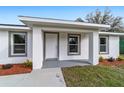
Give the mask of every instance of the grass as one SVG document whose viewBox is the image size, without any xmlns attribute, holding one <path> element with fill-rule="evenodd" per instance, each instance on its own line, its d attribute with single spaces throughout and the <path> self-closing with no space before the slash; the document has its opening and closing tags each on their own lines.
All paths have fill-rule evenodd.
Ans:
<svg viewBox="0 0 124 93">
<path fill-rule="evenodd" d="M 118 68 L 121 68 L 119 69 L 110 67 L 102 66 L 87 66 L 81 67 L 79 66 L 67 68 L 62 68 L 62 70 L 65 80 L 67 86 L 70 87 L 124 87 L 124 65 Z"/>
<path fill-rule="evenodd" d="M 118 67 L 122 69 L 124 69 L 124 64 L 120 65 Z"/>
</svg>

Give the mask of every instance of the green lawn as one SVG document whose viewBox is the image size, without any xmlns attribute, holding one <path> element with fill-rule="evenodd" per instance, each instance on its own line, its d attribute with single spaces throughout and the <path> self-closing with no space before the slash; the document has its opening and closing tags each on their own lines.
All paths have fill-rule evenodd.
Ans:
<svg viewBox="0 0 124 93">
<path fill-rule="evenodd" d="M 124 64 L 120 65 L 118 67 L 122 69 L 124 69 Z"/>
<path fill-rule="evenodd" d="M 69 87 L 110 87 L 108 86 L 115 87 L 121 87 L 123 86 L 124 88 L 124 66 L 117 68 L 108 67 L 102 66 L 86 66 L 82 67 L 76 66 L 78 67 L 62 68 L 62 71 L 65 79 L 66 85 Z"/>
</svg>

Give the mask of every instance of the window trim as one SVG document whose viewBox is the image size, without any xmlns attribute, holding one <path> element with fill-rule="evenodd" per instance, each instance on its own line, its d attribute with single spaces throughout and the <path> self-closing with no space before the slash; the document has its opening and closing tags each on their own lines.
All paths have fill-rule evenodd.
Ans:
<svg viewBox="0 0 124 93">
<path fill-rule="evenodd" d="M 27 32 L 20 32 L 10 31 L 9 34 L 9 57 L 27 57 L 27 41 L 28 43 L 27 39 L 28 41 L 27 36 Z M 12 41 L 13 43 L 12 39 L 13 41 L 13 35 L 16 34 L 25 34 L 25 53 L 14 53 L 13 49 L 14 51 L 14 48 L 12 46 Z"/>
<path fill-rule="evenodd" d="M 109 36 L 99 36 L 99 53 L 102 54 L 109 54 Z M 104 52 L 100 52 L 100 38 L 105 38 L 106 40 L 106 51 Z"/>
<path fill-rule="evenodd" d="M 68 34 L 67 43 L 68 41 L 67 48 L 67 54 L 70 55 L 80 55 L 81 53 L 80 49 L 81 51 L 80 47 L 81 49 L 81 43 L 80 45 L 81 41 L 81 35 L 79 34 Z M 69 49 L 69 36 L 77 36 L 78 38 L 78 43 L 79 41 L 78 48 L 78 52 L 77 53 L 73 53 L 71 52 L 70 54 Z"/>
</svg>

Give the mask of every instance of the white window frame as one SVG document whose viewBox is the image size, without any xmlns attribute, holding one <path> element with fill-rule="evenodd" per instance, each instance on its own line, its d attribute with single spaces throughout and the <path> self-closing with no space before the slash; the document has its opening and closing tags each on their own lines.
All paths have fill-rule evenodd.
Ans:
<svg viewBox="0 0 124 93">
<path fill-rule="evenodd" d="M 80 34 L 68 34 L 68 55 L 80 55 Z M 69 44 L 69 36 L 79 37 L 78 38 L 78 44 Z M 72 45 L 77 45 L 78 46 L 77 49 L 78 47 L 78 52 L 70 52 L 69 50 L 69 46 Z"/>
<path fill-rule="evenodd" d="M 109 36 L 100 36 L 99 39 L 99 53 L 102 54 L 108 54 L 109 52 Z M 106 51 L 105 52 L 101 52 L 100 49 L 101 45 L 100 42 L 100 38 L 105 38 L 106 40 L 106 44 L 102 44 L 102 46 L 106 46 Z"/>
<path fill-rule="evenodd" d="M 26 56 L 27 54 L 27 33 L 25 32 L 11 32 L 10 35 L 10 56 Z M 14 35 L 25 35 L 25 43 L 24 44 L 20 44 L 18 43 L 14 44 Z M 25 53 L 14 53 L 14 45 L 25 45 Z"/>
</svg>

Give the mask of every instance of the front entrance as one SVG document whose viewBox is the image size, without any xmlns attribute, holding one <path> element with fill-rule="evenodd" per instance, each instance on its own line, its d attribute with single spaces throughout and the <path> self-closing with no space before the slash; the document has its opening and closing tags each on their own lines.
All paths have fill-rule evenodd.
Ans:
<svg viewBox="0 0 124 93">
<path fill-rule="evenodd" d="M 44 40 L 45 44 L 45 60 L 57 60 L 58 58 L 58 33 L 45 33 L 45 42 Z"/>
</svg>

